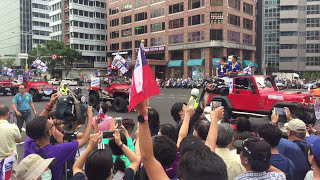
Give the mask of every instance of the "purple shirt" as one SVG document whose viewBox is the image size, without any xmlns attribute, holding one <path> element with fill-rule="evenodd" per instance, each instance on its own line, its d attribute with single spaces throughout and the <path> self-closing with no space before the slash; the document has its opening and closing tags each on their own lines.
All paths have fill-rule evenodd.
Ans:
<svg viewBox="0 0 320 180">
<path fill-rule="evenodd" d="M 170 179 L 172 179 L 176 178 L 177 174 L 178 165 L 181 158 L 181 155 L 179 150 L 177 150 L 176 159 L 172 164 L 164 166 L 163 167 L 167 175 Z"/>
<path fill-rule="evenodd" d="M 43 153 L 41 153 L 39 149 L 36 146 L 36 141 L 28 137 L 27 138 L 24 145 L 24 157 L 28 156 L 30 154 L 37 154 L 44 158 L 42 155 L 44 153 L 47 157 L 45 158 L 55 158 L 56 162 L 55 163 L 51 169 L 52 173 L 52 180 L 61 180 L 62 178 L 62 174 L 65 162 L 75 157 L 78 148 L 79 142 L 77 141 L 73 141 L 68 143 L 64 143 L 56 145 L 53 145 L 49 144 L 41 149 Z"/>
</svg>

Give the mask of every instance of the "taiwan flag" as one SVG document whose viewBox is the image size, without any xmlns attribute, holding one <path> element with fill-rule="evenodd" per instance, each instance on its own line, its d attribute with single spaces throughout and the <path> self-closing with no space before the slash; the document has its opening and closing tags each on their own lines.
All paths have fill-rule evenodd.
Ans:
<svg viewBox="0 0 320 180">
<path fill-rule="evenodd" d="M 156 95 L 160 94 L 160 89 L 158 85 L 155 80 L 155 78 L 147 61 L 145 54 L 144 46 L 141 42 L 135 67 L 132 77 L 131 88 L 130 92 L 129 105 L 129 112 L 137 105 L 143 101 L 144 100 Z"/>
</svg>

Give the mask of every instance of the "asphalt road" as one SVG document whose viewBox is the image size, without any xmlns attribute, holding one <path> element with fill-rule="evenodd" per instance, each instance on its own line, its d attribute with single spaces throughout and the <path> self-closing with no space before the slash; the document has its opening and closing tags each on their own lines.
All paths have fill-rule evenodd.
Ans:
<svg viewBox="0 0 320 180">
<path fill-rule="evenodd" d="M 162 124 L 169 123 L 174 124 L 176 124 L 175 123 L 172 118 L 170 112 L 172 105 L 176 102 L 187 102 L 190 96 L 190 93 L 191 89 L 167 89 L 163 88 L 165 89 L 161 89 L 161 94 L 151 98 L 150 101 L 150 106 L 154 108 L 159 112 L 161 125 Z M 113 117 L 117 117 L 130 118 L 137 122 L 137 114 L 136 112 L 124 113 L 119 113 L 115 112 L 112 108 L 110 108 L 109 115 Z M 44 109 L 45 105 L 49 102 L 49 98 L 45 97 L 39 102 L 35 102 L 34 104 L 37 111 L 39 113 Z M 6 96 L 0 95 L 0 104 L 4 104 L 9 106 L 12 111 L 11 104 L 11 103 L 13 96 Z M 19 162 L 22 159 L 23 155 L 23 143 L 18 145 Z M 82 88 L 83 90 L 83 94 L 87 95 L 88 93 L 87 88 L 83 86 Z M 22 134 L 24 140 L 26 137 L 25 130 L 23 127 L 23 131 Z M 297 91 L 295 90 L 288 90 L 291 91 Z M 70 89 L 74 88 L 76 87 L 70 87 L 72 88 Z M 94 113 L 97 114 L 97 112 Z"/>
</svg>

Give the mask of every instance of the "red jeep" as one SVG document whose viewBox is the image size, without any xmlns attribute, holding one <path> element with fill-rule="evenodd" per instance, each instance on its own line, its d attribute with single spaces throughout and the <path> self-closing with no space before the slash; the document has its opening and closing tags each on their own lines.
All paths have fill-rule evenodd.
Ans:
<svg viewBox="0 0 320 180">
<path fill-rule="evenodd" d="M 290 108 L 291 114 L 294 118 L 298 118 L 302 120 L 307 124 L 315 124 L 316 120 L 314 110 L 313 100 L 312 95 L 293 92 L 283 92 L 278 91 L 273 80 L 268 76 L 258 75 L 253 76 L 237 76 L 232 78 L 228 77 L 223 78 L 226 85 L 229 85 L 229 96 L 223 96 L 216 94 L 211 95 L 211 100 L 216 101 L 221 101 L 225 109 L 225 114 L 224 121 L 226 121 L 232 117 L 241 116 L 254 116 L 258 117 L 269 116 L 274 108 L 275 107 L 286 107 Z M 284 121 L 281 125 L 280 126 L 284 125 Z"/>
<path fill-rule="evenodd" d="M 57 91 L 56 87 L 46 82 L 43 76 L 25 76 L 23 79 L 23 84 L 27 85 L 26 86 L 26 91 L 30 93 L 32 95 L 33 101 L 40 101 L 43 96 L 50 97 L 51 97 L 51 95 L 57 92 Z"/>
<path fill-rule="evenodd" d="M 123 112 L 127 110 L 128 101 L 129 97 L 129 93 L 130 87 L 131 87 L 129 78 L 128 78 L 124 76 L 99 76 L 100 80 L 100 86 L 97 86 L 89 87 L 89 105 L 96 107 L 101 101 L 105 102 L 109 101 L 112 104 L 115 111 L 119 112 Z"/>
<path fill-rule="evenodd" d="M 13 84 L 10 80 L 9 76 L 2 76 L 4 75 L 0 76 L 0 93 L 3 93 L 3 95 L 7 95 L 8 91 L 9 92 L 14 96 L 17 93 L 18 89 L 18 87 Z"/>
</svg>

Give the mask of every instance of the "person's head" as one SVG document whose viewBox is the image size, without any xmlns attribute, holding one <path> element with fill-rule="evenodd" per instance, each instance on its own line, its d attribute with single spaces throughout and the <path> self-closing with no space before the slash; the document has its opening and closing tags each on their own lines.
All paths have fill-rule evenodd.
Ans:
<svg viewBox="0 0 320 180">
<path fill-rule="evenodd" d="M 223 180 L 227 180 L 228 178 L 226 165 L 222 159 L 221 157 L 220 157 L 209 149 L 197 149 L 199 150 L 194 150 L 186 152 L 181 158 L 180 162 L 179 163 L 177 175 L 178 179 L 189 180 L 210 180 L 214 178 L 215 179 Z"/>
<path fill-rule="evenodd" d="M 178 134 L 177 130 L 173 125 L 169 124 L 162 124 L 164 125 L 160 125 L 160 129 L 158 135 L 162 136 L 163 135 L 168 136 L 172 141 L 176 143 L 178 138 Z"/>
<path fill-rule="evenodd" d="M 220 58 L 221 62 L 225 62 L 223 63 L 227 62 L 227 57 L 224 56 Z"/>
<path fill-rule="evenodd" d="M 176 160 L 176 156 L 177 150 L 176 143 L 174 142 L 168 137 L 164 135 L 165 136 L 156 136 L 153 140 L 153 145 L 154 157 L 159 161 L 162 166 L 170 165 L 171 164 Z"/>
<path fill-rule="evenodd" d="M 127 119 L 123 119 L 122 122 L 122 124 L 128 132 L 130 136 L 132 134 L 134 130 L 135 124 L 133 120 L 134 119 L 125 118 Z"/>
<path fill-rule="evenodd" d="M 237 120 L 237 130 L 241 132 L 247 131 L 251 131 L 251 125 L 249 119 L 245 117 L 238 117 Z"/>
<path fill-rule="evenodd" d="M 232 62 L 235 63 L 237 62 L 238 58 L 238 57 L 234 55 L 232 58 Z"/>
<path fill-rule="evenodd" d="M 24 94 L 26 90 L 26 85 L 25 84 L 21 84 L 19 87 L 19 92 L 20 94 Z"/>
<path fill-rule="evenodd" d="M 187 106 L 187 104 L 185 103 L 180 102 L 176 102 L 172 107 L 171 110 L 171 114 L 173 118 L 176 122 L 182 120 L 183 120 L 185 113 L 185 109 Z"/>
<path fill-rule="evenodd" d="M 118 171 L 118 170 L 122 172 L 126 169 L 125 162 L 119 157 L 124 154 L 124 153 L 120 147 L 115 143 L 115 139 L 113 138 L 114 139 L 110 139 L 109 144 L 110 149 L 111 147 L 112 153 L 112 154 L 117 156 L 117 158 L 114 164 L 114 173 Z M 124 134 L 122 133 L 120 133 L 122 143 L 126 145 L 127 145 L 127 140 Z"/>
<path fill-rule="evenodd" d="M 271 147 L 272 148 L 276 148 L 279 143 L 281 138 L 282 138 L 282 134 L 280 129 L 277 126 L 269 124 L 266 124 L 260 128 L 258 132 L 259 136 L 260 137 L 264 139 Z"/>
<path fill-rule="evenodd" d="M 267 142 L 260 138 L 256 137 L 252 137 L 243 141 L 242 148 L 240 153 L 240 157 L 242 165 L 246 168 L 247 171 L 251 171 L 260 172 L 266 171 L 270 167 L 271 163 L 270 161 L 271 157 L 271 148 L 269 144 Z"/>
<path fill-rule="evenodd" d="M 4 120 L 8 120 L 9 118 L 9 114 L 10 110 L 8 106 L 4 105 L 0 105 L 0 119 Z"/>
<path fill-rule="evenodd" d="M 50 169 L 49 170 L 49 166 L 54 164 L 55 162 L 55 158 L 52 158 L 44 159 L 40 156 L 37 154 L 30 154 L 21 161 L 18 165 L 13 168 L 12 175 L 12 179 L 31 179 L 40 180 L 46 177 L 46 178 L 51 179 L 52 177 L 52 173 Z"/>
<path fill-rule="evenodd" d="M 108 113 L 109 109 L 109 107 L 107 103 L 106 102 L 102 102 L 96 106 L 96 110 L 99 111 L 100 109 L 101 108 L 103 112 L 103 114 L 107 115 L 106 114 Z"/>
<path fill-rule="evenodd" d="M 188 135 L 187 137 L 183 138 L 183 139 L 180 144 L 180 149 L 179 147 L 181 155 L 182 156 L 187 152 L 200 149 L 209 149 L 209 147 L 205 145 L 201 139 L 192 135 Z"/>
<path fill-rule="evenodd" d="M 113 163 L 112 152 L 110 148 L 108 147 L 105 148 L 107 149 L 98 149 L 91 152 L 88 156 L 85 163 L 85 174 L 88 179 L 89 180 L 105 180 L 109 178 L 111 176 L 113 168 Z"/>
<path fill-rule="evenodd" d="M 26 132 L 27 136 L 35 140 L 38 140 L 45 139 L 49 140 L 52 134 L 50 130 L 55 125 L 50 124 L 45 116 L 38 116 L 36 117 L 26 125 Z"/>
<path fill-rule="evenodd" d="M 318 139 L 314 141 L 311 145 L 310 147 L 309 145 L 308 156 L 308 160 L 310 164 L 311 164 L 314 169 L 317 168 L 319 171 L 320 167 L 320 138 L 316 138 Z"/>
<path fill-rule="evenodd" d="M 217 143 L 216 141 L 217 146 L 223 148 L 227 147 L 232 143 L 233 137 L 233 129 L 230 124 L 226 123 L 220 123 L 218 126 L 218 132 Z"/>
<path fill-rule="evenodd" d="M 160 121 L 159 114 L 156 109 L 152 108 L 148 108 L 148 116 L 149 128 L 151 132 L 152 137 L 153 136 L 158 134 L 160 126 Z"/>
<path fill-rule="evenodd" d="M 306 124 L 302 121 L 299 119 L 292 119 L 294 120 L 290 120 L 287 127 L 287 131 L 288 139 L 291 140 L 304 140 L 304 139 L 306 135 Z"/>
<path fill-rule="evenodd" d="M 201 121 L 197 121 L 194 128 L 193 134 L 195 137 L 199 137 L 201 140 L 205 141 L 207 137 L 210 127 L 211 122 L 204 120 L 199 120 Z"/>
</svg>

